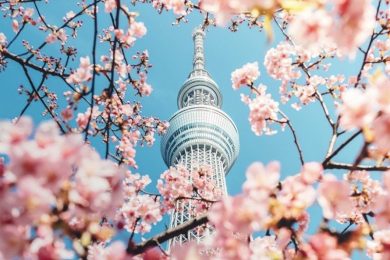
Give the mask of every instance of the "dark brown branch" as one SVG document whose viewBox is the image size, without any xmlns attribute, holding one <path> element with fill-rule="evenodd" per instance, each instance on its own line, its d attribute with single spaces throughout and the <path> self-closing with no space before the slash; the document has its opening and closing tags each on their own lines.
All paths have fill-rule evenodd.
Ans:
<svg viewBox="0 0 390 260">
<path fill-rule="evenodd" d="M 362 133 L 362 130 L 361 130 L 357 132 L 349 138 L 342 144 L 331 154 L 324 160 L 322 164 L 324 168 L 326 168 L 328 163 L 330 162 L 332 158 L 333 158 L 345 147 L 351 142 L 358 136 Z"/>
<path fill-rule="evenodd" d="M 285 123 L 286 123 L 290 130 L 293 136 L 294 142 L 298 152 L 301 165 L 304 165 L 304 159 L 303 152 L 298 141 L 297 135 L 295 130 L 290 120 L 283 112 L 279 110 L 279 112 L 283 117 L 286 121 Z"/>
<path fill-rule="evenodd" d="M 23 22 L 22 26 L 18 31 L 11 41 L 8 43 L 7 48 L 11 48 L 9 47 L 14 43 L 25 27 L 26 23 L 27 22 Z"/>
<path fill-rule="evenodd" d="M 95 0 L 94 2 L 86 6 L 72 17 L 73 18 L 67 19 L 67 20 L 63 25 L 58 28 L 58 30 L 65 28 L 68 24 L 78 17 L 85 13 L 86 10 L 91 7 L 95 4 Z M 43 50 L 41 49 L 47 45 L 47 42 L 45 41 L 36 49 L 39 50 Z M 27 61 L 30 61 L 34 56 L 34 54 L 31 54 L 27 59 Z M 96 0 L 96 3 L 98 3 L 102 1 L 103 0 Z M 21 56 L 26 54 L 29 52 L 21 54 Z"/>
<path fill-rule="evenodd" d="M 390 170 L 390 166 L 382 166 L 364 165 L 358 165 L 354 166 L 353 164 L 344 163 L 330 162 L 326 165 L 325 169 L 339 169 L 352 170 L 350 171 L 356 170 L 375 171 L 385 171 Z"/>
<path fill-rule="evenodd" d="M 85 143 L 88 139 L 88 134 L 93 113 L 94 101 L 95 90 L 96 76 L 97 72 L 96 71 L 96 52 L 97 44 L 98 24 L 97 2 L 98 1 L 94 0 L 94 25 L 93 44 L 92 53 L 93 71 L 92 80 L 91 91 L 90 110 L 91 112 L 88 118 L 88 121 L 85 130 L 85 139 L 84 137 Z"/>
<path fill-rule="evenodd" d="M 33 82 L 31 77 L 28 72 L 27 68 L 23 65 L 22 67 L 25 74 L 33 91 L 37 96 L 47 111 L 51 116 L 58 126 L 60 130 L 64 135 L 66 132 L 59 121 L 58 120 L 56 116 L 53 112 L 47 105 L 44 99 L 40 96 L 38 91 Z"/>
<path fill-rule="evenodd" d="M 4 57 L 14 61 L 20 64 L 20 65 L 28 67 L 33 69 L 44 74 L 49 75 L 65 78 L 69 76 L 69 74 L 56 72 L 55 70 L 51 70 L 43 68 L 35 64 L 31 63 L 15 54 L 11 53 L 7 51 L 3 51 L 2 54 Z"/>
<path fill-rule="evenodd" d="M 367 47 L 365 51 L 361 50 L 364 54 L 363 60 L 358 74 L 357 76 L 357 80 L 354 86 L 356 88 L 358 85 L 360 81 L 364 67 L 366 64 L 367 57 L 370 49 L 374 41 L 379 35 L 380 34 L 375 34 L 375 29 L 374 29 L 371 36 Z M 378 3 L 376 11 L 376 16 L 375 14 L 376 19 L 378 19 L 378 15 L 379 13 L 382 0 L 379 0 Z"/>
<path fill-rule="evenodd" d="M 142 253 L 146 251 L 147 249 L 158 246 L 158 245 L 163 243 L 173 238 L 190 230 L 199 226 L 207 223 L 208 222 L 207 215 L 203 215 L 203 216 L 198 217 L 191 220 L 179 226 L 170 229 L 150 239 L 145 241 L 140 244 L 133 246 L 132 247 L 130 242 L 129 245 L 131 245 L 127 248 L 127 252 L 132 255 L 137 255 Z"/>
<path fill-rule="evenodd" d="M 21 111 L 19 115 L 17 120 L 19 120 L 23 115 L 28 108 L 32 103 L 34 99 L 34 95 L 35 94 L 31 93 L 30 92 L 29 97 L 26 104 Z M 41 89 L 43 85 L 46 78 L 46 75 L 44 74 L 43 73 L 41 81 L 38 87 L 37 88 L 38 93 Z"/>
</svg>

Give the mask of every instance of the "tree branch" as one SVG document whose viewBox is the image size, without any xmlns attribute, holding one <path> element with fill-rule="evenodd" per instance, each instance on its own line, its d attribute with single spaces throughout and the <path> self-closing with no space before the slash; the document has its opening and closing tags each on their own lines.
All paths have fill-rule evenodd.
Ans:
<svg viewBox="0 0 390 260">
<path fill-rule="evenodd" d="M 336 156 L 339 152 L 351 142 L 358 136 L 362 133 L 362 130 L 361 130 L 357 132 L 349 138 L 342 144 L 332 153 L 324 160 L 322 164 L 324 168 L 326 168 L 328 163 L 330 162 L 332 158 Z"/>
<path fill-rule="evenodd" d="M 330 162 L 323 168 L 328 169 L 344 169 L 353 171 L 356 170 L 375 171 L 386 171 L 390 170 L 390 166 L 382 166 L 364 165 L 358 165 L 354 166 L 353 164 L 344 163 Z"/>
<path fill-rule="evenodd" d="M 192 229 L 199 226 L 207 223 L 208 221 L 207 215 L 203 215 L 199 217 L 197 217 L 181 225 L 174 228 L 168 230 L 150 239 L 145 241 L 140 244 L 135 246 L 131 246 L 131 243 L 129 243 L 129 247 L 127 248 L 127 252 L 132 255 L 136 255 L 140 254 L 144 252 L 148 249 L 152 247 L 158 246 L 163 243 L 171 239 Z"/>
</svg>

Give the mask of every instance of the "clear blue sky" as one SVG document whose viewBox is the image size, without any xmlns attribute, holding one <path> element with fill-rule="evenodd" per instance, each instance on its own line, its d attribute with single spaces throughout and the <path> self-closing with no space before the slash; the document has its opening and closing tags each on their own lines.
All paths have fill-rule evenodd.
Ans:
<svg viewBox="0 0 390 260">
<path fill-rule="evenodd" d="M 266 51 L 282 39 L 275 29 L 276 37 L 272 43 L 267 43 L 264 33 L 254 29 L 250 30 L 245 25 L 240 27 L 239 31 L 234 33 L 222 28 L 210 28 L 206 35 L 205 48 L 207 69 L 218 84 L 223 94 L 223 104 L 222 109 L 231 116 L 239 129 L 241 149 L 239 157 L 227 177 L 228 192 L 235 195 L 241 191 L 241 186 L 245 179 L 245 169 L 254 161 L 260 161 L 266 163 L 273 160 L 281 161 L 283 177 L 299 172 L 300 165 L 291 134 L 288 129 L 273 136 L 255 136 L 250 129 L 248 118 L 248 108 L 240 100 L 239 91 L 234 91 L 231 86 L 230 75 L 233 70 L 248 62 L 258 61 L 260 65 L 261 76 L 258 82 L 268 86 L 268 90 L 277 100 L 279 83 L 267 76 L 263 63 Z M 190 23 L 183 23 L 178 26 L 172 26 L 175 17 L 170 13 L 164 13 L 160 15 L 148 5 L 139 4 L 129 9 L 140 12 L 139 21 L 143 21 L 148 29 L 147 35 L 136 43 L 131 52 L 147 49 L 150 55 L 150 60 L 153 65 L 149 74 L 149 82 L 153 87 L 154 91 L 150 97 L 143 98 L 143 114 L 154 116 L 167 120 L 177 109 L 176 99 L 178 91 L 185 80 L 192 67 L 192 56 L 193 52 L 192 31 L 200 22 L 200 15 L 190 15 Z M 291 119 L 296 129 L 298 137 L 303 149 L 306 161 L 323 161 L 331 133 L 319 105 L 315 103 L 309 105 L 298 112 L 290 108 L 289 104 L 281 107 Z M 0 119 L 13 118 L 19 114 L 25 101 L 25 97 L 17 94 L 17 89 L 24 77 L 20 68 L 11 62 L 6 71 L 0 73 L 0 83 L 2 91 L 0 98 Z M 139 172 L 143 174 L 149 174 L 154 181 L 166 168 L 160 154 L 160 141 L 158 137 L 153 147 L 138 148 L 136 159 L 139 165 Z M 58 21 L 72 8 L 74 1 L 54 1 L 42 10 L 47 10 L 46 16 L 50 24 Z M 90 22 L 86 24 L 79 34 L 79 52 L 81 56 L 90 55 L 90 48 L 92 33 Z M 360 65 L 347 59 L 333 67 L 330 72 L 350 75 L 357 72 Z M 26 113 L 34 118 L 35 123 L 42 120 L 41 112 L 43 108 L 40 103 L 35 103 Z M 61 93 L 66 89 L 62 83 L 52 79 L 48 85 L 52 90 L 56 89 L 62 99 Z M 10 21 L 2 18 L 0 22 L 0 30 L 11 36 Z M 42 34 L 32 30 L 24 34 L 24 38 L 30 38 L 35 43 L 38 35 L 42 39 Z M 345 159 L 349 162 L 353 160 L 354 155 L 347 152 L 338 157 L 340 160 Z M 313 217 L 320 215 L 319 208 L 315 207 L 311 211 Z M 15 44 L 11 50 L 16 51 L 21 49 Z M 128 100 L 134 100 L 134 96 L 128 95 Z"/>
</svg>

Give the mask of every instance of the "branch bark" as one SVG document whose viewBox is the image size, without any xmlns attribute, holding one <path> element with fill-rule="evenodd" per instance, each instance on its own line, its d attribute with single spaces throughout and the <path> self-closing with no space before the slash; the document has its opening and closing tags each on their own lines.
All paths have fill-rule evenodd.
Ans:
<svg viewBox="0 0 390 260">
<path fill-rule="evenodd" d="M 355 170 L 375 171 L 385 171 L 390 170 L 390 166 L 384 166 L 366 165 L 358 165 L 354 166 L 353 164 L 343 163 L 334 162 L 330 162 L 326 165 L 325 169 L 338 169 Z"/>
<path fill-rule="evenodd" d="M 147 249 L 158 246 L 163 243 L 173 238 L 190 230 L 199 226 L 207 223 L 208 221 L 207 215 L 203 215 L 174 228 L 168 230 L 158 235 L 135 246 L 131 246 L 132 243 L 129 243 L 129 245 L 127 249 L 127 252 L 132 255 L 137 255 L 142 253 L 146 251 Z"/>
</svg>

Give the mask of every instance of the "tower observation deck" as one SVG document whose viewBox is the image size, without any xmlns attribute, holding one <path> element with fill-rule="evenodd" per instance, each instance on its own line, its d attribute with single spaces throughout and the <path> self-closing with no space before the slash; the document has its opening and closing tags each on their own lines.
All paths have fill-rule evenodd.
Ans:
<svg viewBox="0 0 390 260">
<path fill-rule="evenodd" d="M 163 137 L 161 143 L 161 152 L 165 162 L 168 167 L 180 164 L 185 166 L 189 171 L 196 170 L 199 166 L 208 165 L 212 168 L 214 181 L 225 195 L 227 193 L 225 176 L 229 171 L 238 156 L 239 150 L 239 137 L 237 129 L 233 121 L 226 113 L 221 110 L 222 102 L 222 95 L 218 86 L 205 69 L 204 44 L 205 32 L 200 28 L 195 30 L 193 34 L 194 50 L 193 69 L 181 88 L 178 95 L 177 102 L 179 110 L 169 119 L 170 125 L 167 132 Z M 172 215 L 170 227 L 175 227 L 184 223 L 192 219 L 191 208 L 191 202 L 186 202 L 185 205 L 177 205 L 177 209 Z M 185 234 L 178 236 L 171 240 L 171 245 L 178 244 L 182 244 L 187 241 L 200 241 L 207 232 L 201 234 L 194 230 L 192 230 Z"/>
</svg>

